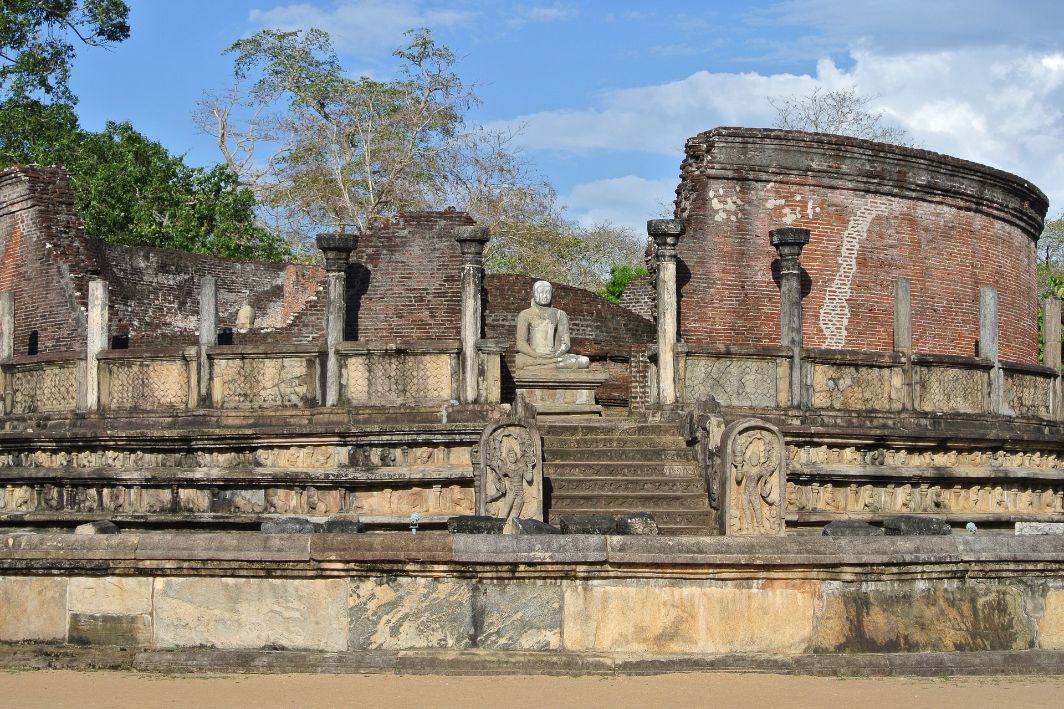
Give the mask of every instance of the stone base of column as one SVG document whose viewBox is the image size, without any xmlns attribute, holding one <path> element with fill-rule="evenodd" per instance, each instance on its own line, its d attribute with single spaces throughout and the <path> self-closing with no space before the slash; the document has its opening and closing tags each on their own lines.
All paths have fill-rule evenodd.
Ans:
<svg viewBox="0 0 1064 709">
<path fill-rule="evenodd" d="M 536 409 L 538 417 L 551 416 L 603 416 L 603 408 L 596 404 L 595 391 L 607 378 L 607 374 L 601 368 L 593 367 L 585 370 L 561 370 L 542 372 L 519 371 L 514 378 L 518 394 L 524 396 Z"/>
</svg>

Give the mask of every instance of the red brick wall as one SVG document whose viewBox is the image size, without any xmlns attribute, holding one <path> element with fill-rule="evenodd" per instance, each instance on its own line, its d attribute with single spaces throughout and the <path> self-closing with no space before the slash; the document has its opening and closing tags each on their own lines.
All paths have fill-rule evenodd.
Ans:
<svg viewBox="0 0 1064 709">
<path fill-rule="evenodd" d="M 462 257 L 453 227 L 475 223 L 465 212 L 445 211 L 405 214 L 395 221 L 360 236 L 348 270 L 348 315 L 345 337 L 349 340 L 453 339 L 459 337 Z"/>
<path fill-rule="evenodd" d="M 649 274 L 633 280 L 626 286 L 619 303 L 622 307 L 650 320 L 656 319 L 656 302 L 655 277 Z"/>
<path fill-rule="evenodd" d="M 893 291 L 896 277 L 911 279 L 915 352 L 975 356 L 978 333 L 978 295 L 980 286 L 994 286 L 999 294 L 1000 356 L 1006 360 L 1037 363 L 1036 239 L 1047 205 L 1044 194 L 1013 175 L 934 153 L 830 136 L 766 130 L 717 129 L 688 140 L 678 201 L 678 215 L 687 220 L 687 233 L 680 241 L 678 270 L 682 339 L 697 344 L 766 345 L 779 343 L 779 288 L 772 271 L 776 255 L 768 240 L 769 229 L 785 226 L 810 228 L 811 239 L 803 254 L 803 336 L 806 346 L 885 351 L 893 349 Z"/>
</svg>

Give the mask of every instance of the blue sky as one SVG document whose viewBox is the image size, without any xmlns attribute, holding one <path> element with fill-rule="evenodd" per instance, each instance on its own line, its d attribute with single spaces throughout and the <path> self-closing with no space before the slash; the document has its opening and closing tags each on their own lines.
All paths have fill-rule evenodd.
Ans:
<svg viewBox="0 0 1064 709">
<path fill-rule="evenodd" d="M 330 31 L 346 68 L 384 80 L 394 69 L 391 53 L 407 28 L 425 26 L 461 57 L 458 74 L 476 85 L 483 102 L 472 117 L 485 125 L 520 129 L 514 143 L 557 188 L 572 216 L 586 222 L 608 219 L 638 229 L 673 196 L 685 138 L 719 125 L 770 126 L 775 115 L 766 98 L 848 87 L 875 98 L 875 106 L 908 131 L 919 146 L 1003 168 L 1030 180 L 1050 195 L 1052 217 L 1064 207 L 1064 6 L 1060 0 L 892 0 L 788 0 L 772 2 L 436 2 L 417 0 L 306 0 L 294 3 L 271 0 L 131 0 L 131 38 L 108 51 L 80 48 L 72 80 L 83 125 L 96 130 L 107 120 L 125 120 L 195 164 L 208 165 L 220 160 L 210 138 L 196 131 L 193 119 L 196 101 L 207 91 L 222 91 L 229 85 L 233 61 L 221 52 L 236 39 L 264 27 L 292 29 L 314 26 Z"/>
</svg>

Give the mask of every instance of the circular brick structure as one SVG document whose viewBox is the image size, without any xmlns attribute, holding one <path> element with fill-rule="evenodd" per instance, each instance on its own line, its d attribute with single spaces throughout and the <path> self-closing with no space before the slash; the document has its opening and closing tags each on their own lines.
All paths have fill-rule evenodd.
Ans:
<svg viewBox="0 0 1064 709">
<path fill-rule="evenodd" d="M 687 221 L 687 232 L 679 246 L 680 334 L 690 344 L 746 347 L 779 344 L 779 268 L 767 232 L 780 227 L 809 228 L 812 237 L 803 252 L 803 339 L 806 347 L 875 351 L 892 351 L 894 286 L 897 278 L 907 278 L 911 284 L 913 351 L 922 354 L 976 356 L 979 291 L 984 285 L 998 289 L 1001 359 L 1023 363 L 1038 363 L 1036 244 L 1049 202 L 1041 191 L 1016 175 L 933 152 L 829 135 L 762 129 L 717 128 L 688 140 L 677 195 L 677 216 Z"/>
</svg>

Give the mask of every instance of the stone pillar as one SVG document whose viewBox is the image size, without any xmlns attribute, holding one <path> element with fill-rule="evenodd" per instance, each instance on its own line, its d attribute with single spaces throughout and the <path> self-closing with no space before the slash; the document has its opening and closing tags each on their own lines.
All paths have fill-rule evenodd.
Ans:
<svg viewBox="0 0 1064 709">
<path fill-rule="evenodd" d="M 894 351 L 904 356 L 902 394 L 901 398 L 903 409 L 909 410 L 913 408 L 913 377 L 912 354 L 912 323 L 911 288 L 909 280 L 905 278 L 897 278 L 895 282 L 894 303 L 894 326 L 893 331 Z"/>
<path fill-rule="evenodd" d="M 463 258 L 463 267 L 461 279 L 461 305 L 460 328 L 461 349 L 460 380 L 460 403 L 465 404 L 472 404 L 483 398 L 478 391 L 479 369 L 479 357 L 476 343 L 482 337 L 482 316 L 483 250 L 490 237 L 489 228 L 481 226 L 461 226 L 456 228 L 457 234 L 456 239 L 459 244 Z"/>
<path fill-rule="evenodd" d="M 676 259 L 678 242 L 685 232 L 685 222 L 675 219 L 656 219 L 647 221 L 647 232 L 655 240 L 656 278 L 657 319 L 658 403 L 664 407 L 677 403 L 676 360 L 676 347 L 678 336 L 677 310 L 678 306 L 676 283 Z"/>
<path fill-rule="evenodd" d="M 216 279 L 212 276 L 204 276 L 200 281 L 199 320 L 199 342 L 198 355 L 199 363 L 198 386 L 198 395 L 199 405 L 204 406 L 210 402 L 210 396 L 211 376 L 210 363 L 207 353 L 208 348 L 217 345 L 217 292 Z"/>
<path fill-rule="evenodd" d="M 999 344 L 998 301 L 996 289 L 988 286 L 980 287 L 979 298 L 979 330 L 978 357 L 993 361 L 993 367 L 990 371 L 990 380 L 988 410 L 991 413 L 1004 413 L 1003 388 L 1003 375 L 999 362 Z"/>
<path fill-rule="evenodd" d="M 1056 373 L 1051 389 L 1051 411 L 1054 418 L 1058 419 L 1062 416 L 1061 397 L 1061 383 L 1060 379 L 1061 369 L 1061 300 L 1053 295 L 1044 300 L 1043 315 L 1043 364 Z"/>
<path fill-rule="evenodd" d="M 87 329 L 87 351 L 85 377 L 85 402 L 87 411 L 95 411 L 99 409 L 99 371 L 98 354 L 108 348 L 109 316 L 109 306 L 108 285 L 106 281 L 96 279 L 89 282 Z"/>
<path fill-rule="evenodd" d="M 802 404 L 802 378 L 801 363 L 802 329 L 801 278 L 800 256 L 803 248 L 809 241 L 810 233 L 809 229 L 788 227 L 769 231 L 770 244 L 776 249 L 780 263 L 780 311 L 781 345 L 791 350 L 790 383 L 790 406 L 799 408 Z"/>
<path fill-rule="evenodd" d="M 14 355 L 14 298 L 12 290 L 0 291 L 0 362 L 9 363 Z M 10 414 L 12 410 L 14 393 L 13 388 L 13 369 L 6 367 L 2 371 L 3 408 L 4 414 Z"/>
<path fill-rule="evenodd" d="M 316 239 L 317 246 L 324 254 L 328 281 L 327 290 L 326 331 L 327 357 L 325 391 L 324 402 L 326 406 L 336 406 L 339 401 L 340 376 L 337 347 L 343 342 L 346 316 L 346 270 L 350 259 L 350 255 L 357 243 L 357 237 L 350 234 L 319 234 Z"/>
</svg>

